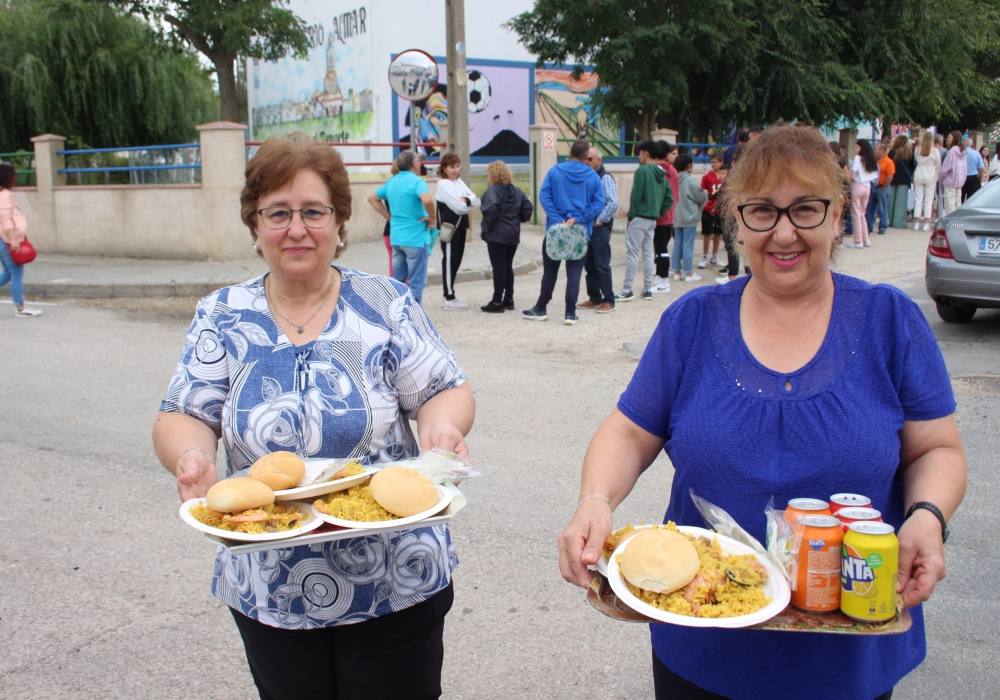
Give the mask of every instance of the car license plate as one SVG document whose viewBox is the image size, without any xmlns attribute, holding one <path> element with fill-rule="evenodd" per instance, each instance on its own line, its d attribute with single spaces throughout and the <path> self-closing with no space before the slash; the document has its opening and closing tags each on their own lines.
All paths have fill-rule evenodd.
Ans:
<svg viewBox="0 0 1000 700">
<path fill-rule="evenodd" d="M 981 255 L 993 255 L 1000 256 L 1000 236 L 979 236 L 978 239 L 977 252 Z"/>
</svg>

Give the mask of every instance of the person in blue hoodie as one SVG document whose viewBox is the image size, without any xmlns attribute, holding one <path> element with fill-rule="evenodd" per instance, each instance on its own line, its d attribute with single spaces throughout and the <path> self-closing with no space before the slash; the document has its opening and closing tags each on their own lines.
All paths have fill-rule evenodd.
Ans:
<svg viewBox="0 0 1000 700">
<path fill-rule="evenodd" d="M 604 207 L 604 195 L 600 177 L 584 162 L 591 145 L 584 139 L 579 139 L 571 145 L 569 159 L 550 169 L 546 175 L 539 194 L 540 203 L 546 214 L 546 229 L 561 223 L 568 225 L 577 224 L 584 227 L 590 238 L 593 222 Z M 522 312 L 525 319 L 543 321 L 548 319 L 547 306 L 552 297 L 561 261 L 549 258 L 543 244 L 543 273 L 539 297 L 534 307 Z M 566 260 L 567 285 L 564 323 L 571 326 L 577 322 L 576 306 L 584 260 Z"/>
</svg>

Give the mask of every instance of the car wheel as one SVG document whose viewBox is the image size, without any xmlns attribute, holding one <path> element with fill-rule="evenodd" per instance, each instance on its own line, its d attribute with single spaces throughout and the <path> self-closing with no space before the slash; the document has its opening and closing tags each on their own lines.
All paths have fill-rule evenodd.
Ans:
<svg viewBox="0 0 1000 700">
<path fill-rule="evenodd" d="M 936 301 L 937 312 L 942 320 L 949 323 L 966 323 L 970 322 L 977 310 L 976 306 L 960 304 L 951 305 L 940 301 Z"/>
</svg>

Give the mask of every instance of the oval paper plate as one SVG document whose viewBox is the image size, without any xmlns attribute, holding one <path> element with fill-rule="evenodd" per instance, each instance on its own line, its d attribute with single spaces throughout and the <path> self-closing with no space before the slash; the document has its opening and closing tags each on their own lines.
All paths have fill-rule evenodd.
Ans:
<svg viewBox="0 0 1000 700">
<path fill-rule="evenodd" d="M 294 488 L 275 491 L 275 502 L 282 502 L 307 498 L 312 498 L 345 490 L 351 487 L 364 482 L 379 470 L 367 467 L 363 473 L 335 480 L 317 483 Z"/>
<path fill-rule="evenodd" d="M 218 537 L 230 540 L 246 542 L 263 542 L 291 538 L 311 531 L 321 526 L 324 522 L 316 517 L 308 503 L 298 502 L 286 502 L 281 504 L 285 506 L 294 506 L 305 516 L 301 526 L 286 531 L 260 534 L 238 532 L 212 527 L 205 524 L 196 519 L 190 512 L 193 507 L 205 502 L 205 498 L 194 498 L 184 502 L 180 507 L 179 512 L 181 518 L 185 523 L 202 532 Z"/>
<path fill-rule="evenodd" d="M 312 511 L 315 516 L 328 523 L 342 527 L 354 529 L 372 529 L 393 528 L 417 522 L 434 515 L 445 509 L 451 501 L 453 494 L 442 485 L 434 485 L 439 494 L 439 500 L 434 506 L 422 512 L 407 517 L 381 521 L 353 521 L 341 519 L 323 512 L 316 507 L 315 502 L 312 506 Z"/>
<path fill-rule="evenodd" d="M 777 615 L 788 605 L 790 598 L 790 589 L 786 579 L 769 559 L 746 545 L 714 532 L 702 528 L 690 526 L 678 526 L 678 530 L 688 535 L 707 537 L 718 541 L 723 552 L 727 554 L 753 554 L 767 571 L 768 579 L 763 588 L 765 595 L 771 600 L 766 606 L 750 614 L 723 618 L 700 618 L 668 612 L 644 602 L 630 592 L 619 570 L 618 559 L 628 545 L 630 538 L 622 541 L 612 554 L 608 563 L 607 579 L 616 596 L 632 609 L 650 618 L 663 622 L 682 626 L 734 628 L 746 627 L 761 623 Z"/>
</svg>

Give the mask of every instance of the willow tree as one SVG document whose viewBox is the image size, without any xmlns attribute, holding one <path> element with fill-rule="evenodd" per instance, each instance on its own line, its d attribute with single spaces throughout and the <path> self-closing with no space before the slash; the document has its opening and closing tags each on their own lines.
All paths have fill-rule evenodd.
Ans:
<svg viewBox="0 0 1000 700">
<path fill-rule="evenodd" d="M 140 20 L 108 6 L 82 0 L 0 0 L 0 151 L 26 148 L 32 135 L 51 131 L 68 137 L 70 144 L 100 146 L 164 143 L 192 139 L 195 124 L 215 117 L 216 105 L 210 78 L 193 54 L 162 41 Z"/>
</svg>

